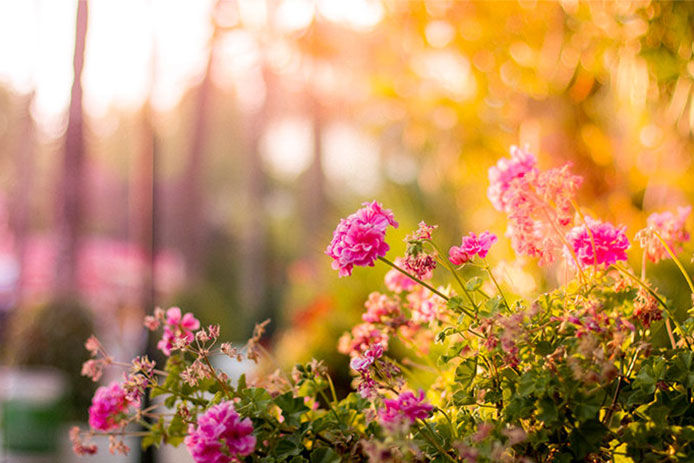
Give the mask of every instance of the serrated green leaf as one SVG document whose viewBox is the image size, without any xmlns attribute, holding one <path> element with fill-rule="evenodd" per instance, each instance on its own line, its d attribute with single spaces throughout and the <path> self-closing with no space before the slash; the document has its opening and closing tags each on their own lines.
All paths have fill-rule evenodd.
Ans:
<svg viewBox="0 0 694 463">
<path fill-rule="evenodd" d="M 341 460 L 339 456 L 335 451 L 330 448 L 326 447 L 321 447 L 312 451 L 310 457 L 310 463 L 339 463 Z"/>
<path fill-rule="evenodd" d="M 482 278 L 481 278 L 477 276 L 468 280 L 465 285 L 466 290 L 471 292 L 476 290 L 478 289 L 482 286 L 483 282 Z"/>
</svg>

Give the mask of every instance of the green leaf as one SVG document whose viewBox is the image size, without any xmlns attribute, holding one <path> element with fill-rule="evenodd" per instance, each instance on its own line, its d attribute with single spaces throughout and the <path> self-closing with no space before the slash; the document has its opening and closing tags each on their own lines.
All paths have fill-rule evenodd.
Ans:
<svg viewBox="0 0 694 463">
<path fill-rule="evenodd" d="M 550 342 L 546 341 L 539 341 L 535 346 L 535 350 L 536 354 L 543 356 L 549 355 L 549 354 L 553 353 L 555 349 L 554 348 Z"/>
<path fill-rule="evenodd" d="M 341 459 L 337 453 L 330 448 L 326 447 L 320 447 L 311 452 L 310 459 L 310 463 L 339 463 Z"/>
<path fill-rule="evenodd" d="M 481 278 L 477 276 L 468 280 L 465 285 L 466 290 L 472 292 L 472 291 L 476 291 L 478 289 L 482 286 L 483 282 L 482 278 Z"/>
<path fill-rule="evenodd" d="M 279 406 L 286 421 L 289 426 L 299 425 L 300 421 L 300 416 L 310 409 L 304 404 L 303 398 L 299 397 L 293 397 L 292 392 L 288 392 L 279 396 L 274 399 L 275 404 Z"/>
<path fill-rule="evenodd" d="M 455 374 L 455 380 L 458 384 L 461 389 L 468 389 L 471 385 L 477 373 L 477 357 L 472 358 L 468 358 L 464 360 L 460 363 L 456 369 Z"/>
<path fill-rule="evenodd" d="M 543 397 L 538 403 L 538 419 L 546 423 L 550 423 L 556 421 L 558 418 L 559 412 L 554 401 L 547 397 Z"/>
<path fill-rule="evenodd" d="M 246 380 L 246 376 L 245 373 L 239 377 L 237 385 L 237 393 L 239 394 L 244 390 L 247 388 Z"/>
<path fill-rule="evenodd" d="M 299 440 L 301 438 L 296 434 L 290 434 L 279 441 L 274 450 L 276 456 L 281 459 L 285 459 L 291 456 L 296 456 L 301 452 L 302 446 Z"/>
</svg>

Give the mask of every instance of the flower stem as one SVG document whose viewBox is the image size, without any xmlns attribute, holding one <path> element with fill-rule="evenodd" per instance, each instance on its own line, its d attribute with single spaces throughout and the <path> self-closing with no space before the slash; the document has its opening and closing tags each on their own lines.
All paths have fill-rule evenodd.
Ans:
<svg viewBox="0 0 694 463">
<path fill-rule="evenodd" d="M 630 277 L 642 287 L 650 293 L 660 304 L 664 309 L 668 315 L 673 321 L 686 345 L 691 351 L 692 347 L 688 340 L 687 335 L 681 325 L 674 316 L 669 307 L 665 303 L 660 296 L 645 283 L 638 278 L 638 277 L 619 265 L 613 263 L 613 267 L 625 275 Z"/>
<path fill-rule="evenodd" d="M 422 427 L 419 427 L 420 433 L 430 443 L 449 461 L 455 462 L 457 461 L 446 452 L 437 440 L 435 436 L 435 432 L 431 429 L 429 425 L 425 420 L 419 419 L 420 422 L 423 423 L 428 432 L 422 432 Z M 431 433 L 431 435 L 428 434 Z"/>
<path fill-rule="evenodd" d="M 498 282 L 494 276 L 492 271 L 489 265 L 486 260 L 487 259 L 481 259 L 484 263 L 485 270 L 486 270 L 497 289 L 505 304 L 508 310 L 510 311 L 510 306 Z"/>
<path fill-rule="evenodd" d="M 460 278 L 457 272 L 450 262 L 445 258 L 445 256 L 438 247 L 432 240 L 427 240 L 434 248 L 438 254 L 441 258 L 441 263 L 442 261 L 445 267 L 451 272 L 474 309 L 477 311 L 477 306 L 474 301 L 471 295 Z"/>
<path fill-rule="evenodd" d="M 653 229 L 653 233 L 659 240 L 678 267 L 680 271 L 685 278 L 689 286 L 691 292 L 694 293 L 694 284 L 685 269 L 681 262 L 677 257 L 671 248 L 663 238 Z"/>
</svg>

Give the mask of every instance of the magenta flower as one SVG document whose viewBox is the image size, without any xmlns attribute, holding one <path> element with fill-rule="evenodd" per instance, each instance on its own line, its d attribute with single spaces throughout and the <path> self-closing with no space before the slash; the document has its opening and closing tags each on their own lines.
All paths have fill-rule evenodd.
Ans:
<svg viewBox="0 0 694 463">
<path fill-rule="evenodd" d="M 449 253 L 449 260 L 455 265 L 462 265 L 470 260 L 476 255 L 481 258 L 485 258 L 490 248 L 497 240 L 496 235 L 486 232 L 482 232 L 479 237 L 474 233 L 470 232 L 468 236 L 463 236 L 462 239 L 461 246 L 456 247 L 456 246 L 450 248 Z"/>
<path fill-rule="evenodd" d="M 384 400 L 385 408 L 379 410 L 378 413 L 381 424 L 389 428 L 393 428 L 405 424 L 412 424 L 418 419 L 424 419 L 428 417 L 433 409 L 433 406 L 425 401 L 424 391 L 420 390 L 417 396 L 409 391 L 401 393 L 396 399 L 388 399 Z"/>
<path fill-rule="evenodd" d="M 121 427 L 125 422 L 129 407 L 139 407 L 139 398 L 127 393 L 120 383 L 116 382 L 112 382 L 109 386 L 103 386 L 98 388 L 92 400 L 92 404 L 89 409 L 89 423 L 92 428 L 96 430 L 107 431 Z"/>
<path fill-rule="evenodd" d="M 252 421 L 248 418 L 241 420 L 231 401 L 226 401 L 212 407 L 198 417 L 197 427 L 190 425 L 187 436 L 184 441 L 195 463 L 228 463 L 237 460 L 239 456 L 246 456 L 254 451 L 256 444 L 256 438 L 253 434 Z"/>
<path fill-rule="evenodd" d="M 341 220 L 334 232 L 332 241 L 325 252 L 334 259 L 332 265 L 333 269 L 339 270 L 339 276 L 351 275 L 353 266 L 373 266 L 376 259 L 385 255 L 389 248 L 385 240 L 386 228 L 390 225 L 397 228 L 398 224 L 395 220 L 391 211 L 383 208 L 378 202 L 374 201 L 370 203 L 364 203 L 365 206 L 346 218 Z"/>
<path fill-rule="evenodd" d="M 672 212 L 654 213 L 649 216 L 647 220 L 648 227 L 638 232 L 636 236 L 645 252 L 648 259 L 655 263 L 669 257 L 667 251 L 658 238 L 653 232 L 657 232 L 660 236 L 668 245 L 674 253 L 678 253 L 681 249 L 681 245 L 685 242 L 689 241 L 690 236 L 685 227 L 686 221 L 691 211 L 691 206 L 678 208 L 676 217 Z"/>
<path fill-rule="evenodd" d="M 158 342 L 157 346 L 165 355 L 169 356 L 174 348 L 176 348 L 177 344 L 186 345 L 190 343 L 194 340 L 194 331 L 200 328 L 200 322 L 194 317 L 192 313 L 181 314 L 181 309 L 177 307 L 173 307 L 166 310 L 163 338 Z"/>
<path fill-rule="evenodd" d="M 575 227 L 571 230 L 567 236 L 567 240 L 572 247 L 581 266 L 589 266 L 595 263 L 609 265 L 621 260 L 627 260 L 626 251 L 630 245 L 625 233 L 625 227 L 616 227 L 612 224 L 595 220 L 589 217 L 585 217 L 586 225 Z M 572 263 L 573 261 L 566 250 L 567 257 Z"/>
</svg>

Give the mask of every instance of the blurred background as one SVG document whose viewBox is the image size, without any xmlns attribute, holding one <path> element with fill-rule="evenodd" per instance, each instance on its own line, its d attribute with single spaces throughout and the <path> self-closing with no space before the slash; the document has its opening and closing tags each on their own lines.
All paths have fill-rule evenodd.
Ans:
<svg viewBox="0 0 694 463">
<path fill-rule="evenodd" d="M 0 395 L 10 404 L 2 412 L 5 445 L 14 439 L 14 454 L 55 452 L 36 442 L 15 442 L 27 429 L 10 429 L 25 406 L 8 398 L 68 396 L 60 415 L 71 421 L 86 421 L 86 409 L 96 385 L 78 377 L 86 337 L 94 331 L 114 355 L 125 360 L 147 348 L 148 341 L 140 320 L 156 306 L 179 305 L 206 323 L 222 323 L 222 337 L 243 344 L 257 321 L 273 318 L 267 342 L 280 366 L 324 357 L 345 391 L 349 383 L 347 358 L 336 353 L 336 338 L 359 319 L 367 293 L 381 288 L 385 268 L 356 269 L 352 278 L 339 280 L 324 252 L 339 218 L 356 210 L 363 201 L 376 199 L 394 211 L 401 228 L 388 233 L 392 258 L 404 251 L 403 239 L 421 220 L 440 225 L 436 238 L 443 249 L 458 244 L 462 232 L 490 230 L 503 237 L 506 221 L 486 200 L 487 170 L 515 144 L 528 144 L 544 168 L 570 162 L 585 180 L 579 197 L 585 212 L 628 227 L 629 237 L 645 224 L 646 214 L 690 203 L 694 194 L 692 163 L 694 123 L 694 2 L 607 1 L 313 0 L 1 0 L 0 5 L 0 251 Z M 553 286 L 557 272 L 517 258 L 503 239 L 492 257 L 508 291 L 524 296 Z M 658 286 L 685 309 L 690 303 L 671 264 L 663 262 Z M 43 415 L 38 421 L 46 426 L 55 418 Z M 178 458 L 159 454 L 161 462 Z"/>
</svg>

